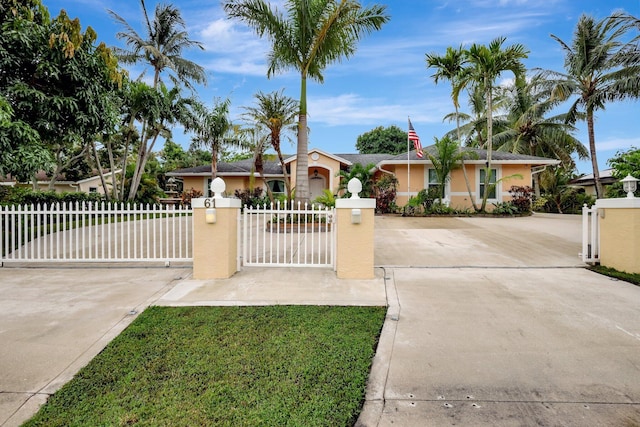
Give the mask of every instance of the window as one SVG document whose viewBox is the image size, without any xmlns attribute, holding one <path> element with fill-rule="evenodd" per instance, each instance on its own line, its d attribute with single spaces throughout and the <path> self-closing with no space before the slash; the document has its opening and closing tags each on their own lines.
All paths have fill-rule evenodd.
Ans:
<svg viewBox="0 0 640 427">
<path fill-rule="evenodd" d="M 489 188 L 488 199 L 497 199 L 496 194 L 497 171 L 497 169 L 491 169 L 489 179 Z M 479 190 L 480 197 L 484 197 L 485 193 L 485 184 L 484 184 L 486 176 L 486 168 L 480 169 L 479 184 Z"/>
<path fill-rule="evenodd" d="M 285 182 L 282 180 L 271 180 L 267 182 L 267 183 L 272 193 L 277 194 L 284 194 L 285 192 Z"/>
<path fill-rule="evenodd" d="M 98 192 L 98 188 L 96 187 L 89 187 L 89 193 L 96 193 Z"/>
<path fill-rule="evenodd" d="M 440 184 L 438 179 L 437 174 L 435 169 L 428 169 L 428 179 L 427 188 L 428 194 L 438 197 L 438 196 L 444 198 L 445 196 L 445 190 Z"/>
</svg>

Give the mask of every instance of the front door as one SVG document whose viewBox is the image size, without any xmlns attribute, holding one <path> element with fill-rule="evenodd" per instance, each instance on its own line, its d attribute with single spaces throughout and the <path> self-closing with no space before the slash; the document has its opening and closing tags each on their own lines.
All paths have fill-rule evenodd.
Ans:
<svg viewBox="0 0 640 427">
<path fill-rule="evenodd" d="M 322 196 L 324 188 L 327 188 L 325 184 L 325 179 L 321 174 L 316 176 L 310 176 L 309 181 L 310 201 L 313 202 L 317 197 Z"/>
</svg>

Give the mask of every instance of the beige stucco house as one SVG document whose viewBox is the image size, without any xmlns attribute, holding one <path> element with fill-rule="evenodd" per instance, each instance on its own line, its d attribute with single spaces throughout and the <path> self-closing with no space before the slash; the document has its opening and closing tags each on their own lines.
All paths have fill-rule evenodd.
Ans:
<svg viewBox="0 0 640 427">
<path fill-rule="evenodd" d="M 104 189 L 99 175 L 95 175 L 81 180 L 68 180 L 63 174 L 58 177 L 54 184 L 53 190 L 58 193 L 69 192 L 74 192 L 95 193 L 104 194 Z M 44 171 L 36 173 L 36 188 L 43 191 L 48 191 L 50 179 Z M 34 188 L 32 182 L 18 182 L 10 175 L 0 179 L 0 185 Z M 106 171 L 105 176 L 106 186 L 111 189 L 111 180 L 112 174 Z M 121 169 L 115 170 L 116 179 L 120 179 Z"/>
<path fill-rule="evenodd" d="M 414 150 L 408 154 L 395 155 L 381 154 L 333 154 L 317 149 L 311 149 L 308 154 L 308 166 L 311 200 L 322 194 L 323 189 L 330 189 L 336 194 L 340 185 L 338 173 L 357 163 L 365 166 L 371 164 L 375 165 L 374 172 L 376 177 L 386 174 L 393 174 L 398 180 L 396 203 L 400 206 L 405 205 L 410 197 L 417 195 L 419 191 L 437 184 L 432 162 L 425 156 L 419 159 Z M 491 182 L 497 182 L 495 190 L 490 195 L 489 204 L 511 200 L 509 189 L 513 186 L 532 186 L 532 174 L 540 172 L 547 166 L 559 164 L 559 160 L 495 151 L 492 155 L 492 167 Z M 244 160 L 239 162 L 218 164 L 218 175 L 226 181 L 227 195 L 233 195 L 236 189 L 249 188 L 252 165 L 251 160 Z M 182 180 L 184 190 L 195 189 L 208 196 L 208 188 L 211 178 L 210 165 L 181 169 L 166 174 Z M 283 167 L 287 170 L 295 189 L 295 174 L 297 159 L 295 155 L 286 158 L 283 165 L 271 160 L 264 163 L 265 178 L 274 193 L 283 193 L 285 189 L 283 179 Z M 470 208 L 471 204 L 462 169 L 455 169 L 445 190 L 445 196 L 450 206 L 456 208 Z M 473 160 L 466 160 L 466 168 L 473 197 L 479 198 L 482 191 L 486 158 L 486 150 L 471 149 Z M 263 186 L 262 180 L 257 175 L 254 181 L 255 185 Z M 428 146 L 424 151 L 435 153 L 433 146 Z"/>
</svg>

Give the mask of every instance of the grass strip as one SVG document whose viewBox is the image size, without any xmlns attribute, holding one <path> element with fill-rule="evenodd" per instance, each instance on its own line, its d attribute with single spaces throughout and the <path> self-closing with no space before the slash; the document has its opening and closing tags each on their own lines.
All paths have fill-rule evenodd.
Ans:
<svg viewBox="0 0 640 427">
<path fill-rule="evenodd" d="M 386 312 L 384 307 L 270 306 L 262 307 L 152 307 L 146 310 L 68 383 L 55 393 L 26 426 L 128 426 L 185 426 L 204 425 L 227 426 L 349 426 L 354 424 L 362 408 L 367 379 Z"/>
<path fill-rule="evenodd" d="M 625 281 L 640 286 L 640 274 L 623 272 L 617 270 L 609 267 L 605 267 L 600 265 L 597 265 L 589 267 L 590 270 L 606 276 Z"/>
</svg>

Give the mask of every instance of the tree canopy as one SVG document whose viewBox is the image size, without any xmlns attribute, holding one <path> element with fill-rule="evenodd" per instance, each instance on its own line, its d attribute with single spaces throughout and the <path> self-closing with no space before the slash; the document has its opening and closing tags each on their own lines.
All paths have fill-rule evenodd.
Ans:
<svg viewBox="0 0 640 427">
<path fill-rule="evenodd" d="M 372 154 L 376 153 L 391 154 L 400 154 L 407 151 L 407 132 L 394 125 L 385 128 L 381 126 L 379 126 L 358 136 L 356 144 L 356 149 L 362 154 Z"/>
</svg>

